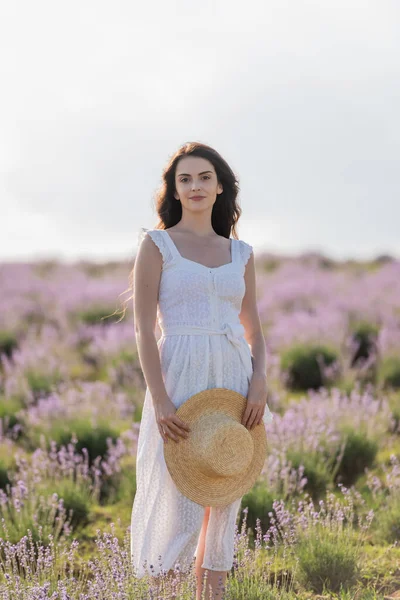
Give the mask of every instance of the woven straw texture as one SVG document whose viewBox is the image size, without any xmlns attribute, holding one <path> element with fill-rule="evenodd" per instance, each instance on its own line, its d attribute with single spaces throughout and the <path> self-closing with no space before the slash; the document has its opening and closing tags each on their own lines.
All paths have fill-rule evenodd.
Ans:
<svg viewBox="0 0 400 600">
<path fill-rule="evenodd" d="M 203 506 L 224 506 L 243 496 L 254 484 L 262 470 L 267 452 L 267 440 L 264 422 L 249 430 L 240 423 L 248 400 L 238 392 L 225 388 L 211 388 L 193 395 L 179 407 L 175 414 L 192 428 L 187 439 L 180 437 L 179 444 L 170 439 L 164 446 L 164 457 L 169 472 L 177 487 L 186 497 Z"/>
</svg>

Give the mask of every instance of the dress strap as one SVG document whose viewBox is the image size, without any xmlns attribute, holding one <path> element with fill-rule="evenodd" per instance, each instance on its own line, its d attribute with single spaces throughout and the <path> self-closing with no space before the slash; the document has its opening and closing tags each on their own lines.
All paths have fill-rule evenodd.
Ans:
<svg viewBox="0 0 400 600">
<path fill-rule="evenodd" d="M 172 264 L 174 256 L 172 250 L 168 244 L 167 236 L 165 234 L 164 230 L 156 229 L 149 229 L 142 226 L 139 231 L 138 240 L 138 247 L 146 235 L 149 235 L 155 244 L 158 248 L 162 256 L 163 260 L 163 267 L 167 267 L 168 265 Z"/>
<path fill-rule="evenodd" d="M 178 259 L 182 258 L 175 244 L 169 234 L 168 231 L 164 230 L 159 230 L 163 233 L 166 245 L 167 245 L 173 258 Z"/>
<path fill-rule="evenodd" d="M 234 265 L 237 261 L 237 252 L 238 250 L 237 245 L 237 241 L 235 238 L 231 238 L 231 261 Z"/>
<path fill-rule="evenodd" d="M 237 240 L 238 244 L 238 254 L 243 267 L 245 267 L 253 251 L 253 247 L 248 243 L 243 240 Z"/>
</svg>

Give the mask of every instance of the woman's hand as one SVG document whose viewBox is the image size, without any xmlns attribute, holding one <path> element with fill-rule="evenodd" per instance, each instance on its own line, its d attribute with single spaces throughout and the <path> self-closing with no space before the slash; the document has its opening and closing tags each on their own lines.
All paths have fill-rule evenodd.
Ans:
<svg viewBox="0 0 400 600">
<path fill-rule="evenodd" d="M 267 378 L 265 374 L 252 373 L 253 375 L 249 387 L 247 398 L 247 404 L 242 419 L 241 424 L 250 430 L 262 422 L 263 417 L 267 400 L 268 393 Z"/>
<path fill-rule="evenodd" d="M 157 424 L 161 435 L 166 444 L 168 437 L 177 442 L 180 441 L 178 435 L 186 439 L 190 430 L 189 426 L 187 425 L 175 414 L 177 409 L 169 397 L 154 403 L 154 407 Z"/>
</svg>

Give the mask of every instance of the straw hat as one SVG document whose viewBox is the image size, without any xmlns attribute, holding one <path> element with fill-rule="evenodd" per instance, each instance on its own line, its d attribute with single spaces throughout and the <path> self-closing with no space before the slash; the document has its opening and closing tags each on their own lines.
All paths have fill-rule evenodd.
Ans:
<svg viewBox="0 0 400 600">
<path fill-rule="evenodd" d="M 242 496 L 253 486 L 263 467 L 267 452 L 267 441 L 265 427 L 263 422 L 250 430 L 240 423 L 248 400 L 238 392 L 225 388 L 211 388 L 193 395 L 178 408 L 175 414 L 191 428 L 187 439 L 180 437 L 180 441 L 169 440 L 164 446 L 164 456 L 168 470 L 177 487 L 186 497 L 203 506 L 223 506 L 231 503 Z"/>
</svg>

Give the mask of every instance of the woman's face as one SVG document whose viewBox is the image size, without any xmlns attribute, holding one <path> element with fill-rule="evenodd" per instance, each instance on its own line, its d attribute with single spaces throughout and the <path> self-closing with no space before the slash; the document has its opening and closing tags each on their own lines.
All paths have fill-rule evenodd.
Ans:
<svg viewBox="0 0 400 600">
<path fill-rule="evenodd" d="M 212 210 L 213 205 L 217 199 L 217 195 L 223 191 L 223 186 L 217 181 L 217 177 L 213 164 L 206 159 L 199 157 L 190 156 L 182 158 L 178 161 L 175 174 L 175 183 L 176 191 L 174 195 L 176 199 L 179 199 L 182 205 L 182 209 L 186 209 L 192 211 L 197 211 Z M 201 196 L 202 198 L 196 200 L 194 196 Z"/>
</svg>

